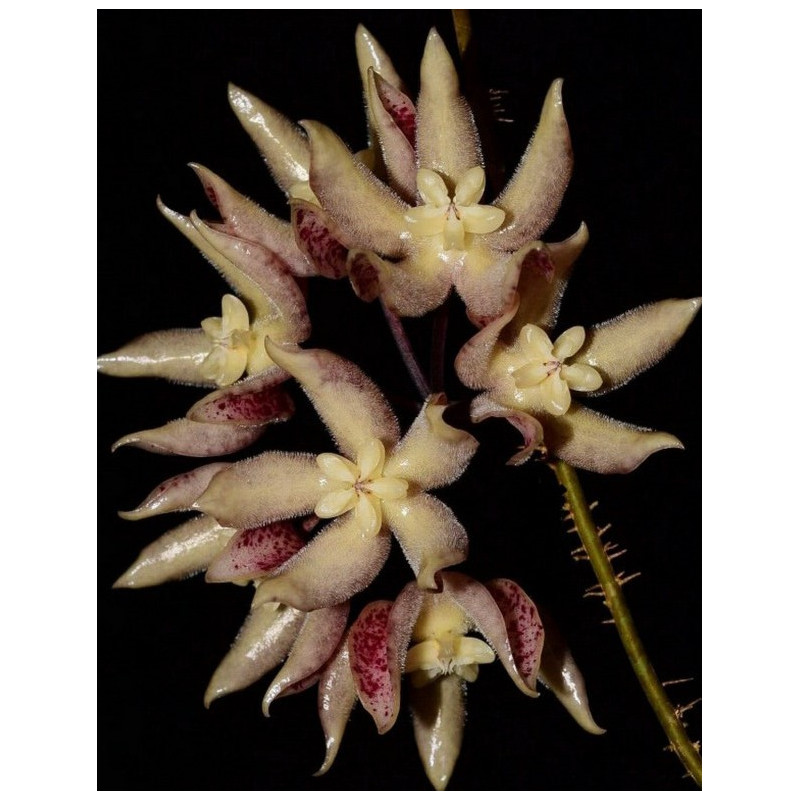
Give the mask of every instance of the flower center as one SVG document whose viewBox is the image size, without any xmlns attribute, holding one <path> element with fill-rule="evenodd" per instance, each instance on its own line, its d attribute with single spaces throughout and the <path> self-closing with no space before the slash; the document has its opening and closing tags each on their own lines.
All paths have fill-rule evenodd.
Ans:
<svg viewBox="0 0 800 800">
<path fill-rule="evenodd" d="M 322 472 L 321 482 L 327 490 L 315 507 L 315 514 L 321 518 L 333 518 L 354 509 L 363 535 L 376 535 L 382 526 L 382 501 L 403 499 L 407 494 L 409 484 L 405 480 L 384 475 L 385 451 L 382 441 L 372 438 L 358 450 L 356 463 L 336 454 L 324 453 L 317 456 L 317 463 Z"/>
<path fill-rule="evenodd" d="M 468 170 L 459 180 L 451 197 L 442 177 L 434 171 L 423 168 L 417 172 L 417 188 L 423 204 L 408 211 L 405 216 L 413 235 L 426 236 L 443 235 L 443 250 L 465 250 L 465 234 L 486 234 L 498 229 L 504 221 L 505 212 L 492 206 L 476 204 L 485 190 L 485 174 L 483 168 L 477 166 Z"/>
<path fill-rule="evenodd" d="M 201 327 L 211 341 L 211 349 L 201 365 L 203 376 L 221 386 L 226 386 L 235 382 L 247 371 L 252 374 L 266 368 L 271 361 L 265 350 L 263 336 L 255 330 L 251 330 L 248 312 L 243 303 L 235 295 L 225 294 L 222 299 L 222 316 L 205 318 L 201 323 Z"/>
<path fill-rule="evenodd" d="M 518 389 L 538 391 L 545 411 L 555 415 L 562 415 L 566 413 L 571 403 L 570 391 L 595 391 L 602 385 L 602 378 L 598 371 L 586 363 L 568 364 L 567 359 L 578 353 L 584 343 L 586 334 L 584 328 L 576 326 L 567 330 L 553 343 L 542 329 L 532 324 L 523 326 L 516 344 L 524 362 L 521 366 L 512 370 L 512 376 Z"/>
<path fill-rule="evenodd" d="M 436 638 L 427 639 L 411 647 L 406 658 L 405 673 L 411 673 L 412 683 L 417 687 L 425 685 L 442 676 L 454 674 L 469 682 L 475 681 L 478 675 L 479 665 L 493 662 L 496 655 L 489 645 L 477 638 L 448 633 L 442 633 Z"/>
</svg>

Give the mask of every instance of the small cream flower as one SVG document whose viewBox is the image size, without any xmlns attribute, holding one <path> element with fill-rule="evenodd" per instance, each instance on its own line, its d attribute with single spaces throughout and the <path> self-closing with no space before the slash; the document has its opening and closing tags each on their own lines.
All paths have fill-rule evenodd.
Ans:
<svg viewBox="0 0 800 800">
<path fill-rule="evenodd" d="M 417 186 L 423 205 L 410 209 L 404 217 L 411 226 L 412 235 L 422 236 L 443 235 L 443 250 L 465 250 L 465 234 L 485 234 L 497 230 L 503 223 L 505 212 L 493 206 L 476 204 L 485 191 L 485 172 L 479 165 L 465 172 L 458 181 L 452 198 L 441 176 L 432 170 L 423 168 L 417 172 Z"/>
</svg>

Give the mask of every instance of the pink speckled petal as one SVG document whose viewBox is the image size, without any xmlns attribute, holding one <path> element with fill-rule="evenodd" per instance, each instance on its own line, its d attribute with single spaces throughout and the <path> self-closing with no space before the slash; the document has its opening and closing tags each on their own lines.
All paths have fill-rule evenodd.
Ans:
<svg viewBox="0 0 800 800">
<path fill-rule="evenodd" d="M 342 245 L 336 235 L 335 225 L 323 209 L 302 199 L 293 199 L 291 203 L 292 224 L 297 245 L 315 269 L 315 274 L 334 279 L 342 277 L 347 273 L 347 248 Z"/>
<path fill-rule="evenodd" d="M 200 233 L 223 258 L 225 263 L 232 264 L 236 272 L 222 274 L 248 303 L 251 316 L 277 341 L 296 343 L 305 340 L 310 333 L 310 323 L 303 294 L 294 278 L 283 263 L 274 253 L 258 244 L 217 231 L 200 220 L 193 211 L 189 218 Z"/>
<path fill-rule="evenodd" d="M 457 573 L 442 573 L 443 590 L 462 608 L 477 629 L 496 652 L 500 661 L 518 688 L 527 695 L 535 698 L 539 694 L 526 683 L 517 666 L 503 615 L 489 590 L 482 584 L 464 575 Z"/>
<path fill-rule="evenodd" d="M 592 734 L 602 734 L 606 731 L 597 725 L 590 711 L 584 679 L 569 649 L 555 626 L 548 619 L 546 623 L 547 631 L 542 656 L 539 680 L 544 686 L 553 691 L 558 699 L 570 714 L 583 729 Z"/>
<path fill-rule="evenodd" d="M 545 442 L 549 453 L 576 467 L 602 473 L 627 473 L 639 466 L 647 457 L 660 450 L 674 448 L 683 449 L 681 442 L 671 434 L 644 429 L 618 421 L 588 409 L 573 402 L 567 414 L 559 417 L 543 415 L 542 420 L 545 431 Z"/>
<path fill-rule="evenodd" d="M 284 388 L 279 385 L 291 377 L 285 371 L 274 365 L 255 375 L 213 392 L 196 403 L 187 413 L 188 418 L 195 421 L 219 424 L 239 423 L 254 424 L 283 421 L 291 417 L 294 412 L 294 404 Z"/>
<path fill-rule="evenodd" d="M 382 531 L 371 537 L 363 536 L 360 523 L 354 513 L 347 513 L 329 524 L 302 550 L 279 569 L 278 574 L 263 581 L 256 592 L 255 603 L 279 601 L 304 610 L 312 610 L 342 603 L 371 584 L 387 559 L 390 546 L 390 537 L 387 531 Z"/>
<path fill-rule="evenodd" d="M 305 541 L 298 533 L 294 522 L 282 520 L 254 528 L 238 531 L 225 548 L 208 567 L 205 579 L 210 582 L 246 581 L 262 577 L 276 569 L 305 546 Z"/>
<path fill-rule="evenodd" d="M 436 575 L 438 571 L 462 562 L 467 558 L 468 542 L 466 532 L 449 507 L 433 496 L 423 493 L 401 500 L 383 502 L 384 521 L 392 530 L 417 578 L 420 588 L 437 589 Z"/>
<path fill-rule="evenodd" d="M 504 418 L 519 431 L 523 439 L 523 443 L 519 451 L 508 460 L 507 465 L 518 466 L 527 462 L 536 450 L 543 450 L 544 432 L 543 426 L 536 418 L 525 412 L 505 407 L 493 401 L 487 392 L 473 399 L 470 406 L 471 419 L 478 424 L 490 418 Z"/>
<path fill-rule="evenodd" d="M 569 131 L 563 109 L 562 94 L 563 81 L 559 79 L 553 82 L 545 100 L 539 124 L 514 175 L 494 204 L 499 206 L 507 212 L 505 227 L 488 238 L 492 245 L 505 250 L 516 250 L 532 240 L 539 239 L 551 223 L 560 205 L 572 172 L 573 157 Z"/>
<path fill-rule="evenodd" d="M 145 430 L 130 434 L 119 439 L 112 447 L 112 451 L 124 446 L 133 446 L 155 453 L 201 457 L 212 457 L 233 453 L 246 447 L 258 439 L 266 428 L 263 424 L 247 425 L 221 425 L 198 422 L 187 419 L 178 419 L 158 428 Z"/>
<path fill-rule="evenodd" d="M 335 651 L 344 634 L 350 604 L 344 603 L 334 607 L 320 609 L 307 614 L 296 641 L 284 665 L 269 687 L 263 699 L 262 710 L 267 717 L 272 702 L 280 697 L 302 691 L 318 679 L 319 674 Z"/>
<path fill-rule="evenodd" d="M 337 755 L 348 719 L 357 698 L 349 661 L 349 650 L 346 637 L 340 644 L 337 651 L 320 676 L 318 687 L 318 711 L 325 738 L 326 755 L 322 764 L 315 776 L 323 775 L 330 769 Z"/>
<path fill-rule="evenodd" d="M 375 601 L 366 606 L 351 627 L 348 637 L 350 663 L 356 691 L 363 706 L 373 718 L 380 734 L 387 732 L 395 722 L 399 709 L 399 680 L 393 681 L 389 668 L 387 651 L 389 614 L 393 604 L 388 601 Z"/>
<path fill-rule="evenodd" d="M 245 621 L 228 653 L 214 672 L 204 697 L 204 705 L 208 708 L 213 701 L 223 696 L 250 686 L 283 661 L 295 640 L 305 617 L 304 613 L 289 607 L 275 603 L 266 604 L 252 610 Z"/>
<path fill-rule="evenodd" d="M 267 352 L 275 362 L 298 380 L 332 435 L 343 455 L 354 461 L 359 450 L 372 439 L 380 439 L 388 451 L 399 439 L 399 427 L 393 412 L 375 384 L 354 364 L 328 351 L 319 349 L 302 350 L 281 347 L 267 339 Z"/>
<path fill-rule="evenodd" d="M 213 385 L 202 374 L 201 365 L 210 351 L 211 342 L 201 328 L 165 330 L 146 334 L 137 338 L 115 351 L 99 357 L 97 364 L 99 372 L 117 377 L 157 377 L 190 384 L 205 386 Z"/>
<path fill-rule="evenodd" d="M 414 148 L 415 124 L 415 108 L 407 96 L 393 87 L 379 75 L 370 71 L 368 90 L 368 103 L 383 158 L 391 185 L 405 201 L 413 205 L 416 200 L 416 177 L 417 169 Z"/>
<path fill-rule="evenodd" d="M 350 248 L 365 248 L 393 258 L 403 255 L 405 246 L 401 236 L 407 227 L 404 218 L 406 205 L 353 156 L 341 140 L 327 127 L 319 123 L 307 121 L 303 123 L 308 135 L 312 153 L 310 180 L 312 189 L 322 206 L 335 221 L 343 243 Z"/>
<path fill-rule="evenodd" d="M 413 687 L 409 688 L 414 733 L 419 754 L 427 777 L 435 789 L 444 790 L 448 784 L 461 748 L 465 718 L 465 682 L 455 675 L 448 675 L 423 687 Z"/>
<path fill-rule="evenodd" d="M 309 160 L 308 145 L 301 129 L 280 113 L 256 97 L 230 83 L 228 90 L 229 102 L 238 119 L 259 149 L 274 179 L 284 192 L 288 192 L 293 184 L 308 181 Z"/>
<path fill-rule="evenodd" d="M 640 307 L 590 329 L 582 349 L 572 362 L 587 364 L 597 369 L 603 379 L 603 384 L 595 394 L 602 394 L 620 386 L 660 361 L 672 348 L 683 335 L 701 307 L 701 298 L 685 300 L 668 300 Z"/>
<path fill-rule="evenodd" d="M 287 519 L 309 513 L 323 494 L 322 475 L 313 455 L 281 452 L 268 452 L 254 458 L 239 462 L 216 476 L 196 502 L 194 507 L 213 516 L 224 524 L 241 529 L 252 528 L 275 521 Z M 231 426 L 212 426 L 226 429 Z"/>
<path fill-rule="evenodd" d="M 203 570 L 224 547 L 235 531 L 221 526 L 211 517 L 202 515 L 193 518 L 171 530 L 143 550 L 134 563 L 114 584 L 114 588 L 143 588 L 187 577 Z"/>
<path fill-rule="evenodd" d="M 192 505 L 205 490 L 213 477 L 220 471 L 229 467 L 228 463 L 217 462 L 205 465 L 191 471 L 170 478 L 160 484 L 135 508 L 130 511 L 120 511 L 118 516 L 128 520 L 137 520 L 174 511 L 185 511 L 191 509 Z"/>
<path fill-rule="evenodd" d="M 522 679 L 531 690 L 535 690 L 545 641 L 545 631 L 537 609 L 534 603 L 519 585 L 507 579 L 498 579 L 488 582 L 486 586 L 503 616 L 515 664 Z"/>
<path fill-rule="evenodd" d="M 460 93 L 457 72 L 445 45 L 436 30 L 431 30 L 427 40 L 420 71 L 420 92 L 417 105 L 417 150 L 419 167 L 434 170 L 447 179 L 453 189 L 466 171 L 483 163 L 478 135 L 470 108 Z"/>
<path fill-rule="evenodd" d="M 448 406 L 444 394 L 430 397 L 397 447 L 391 452 L 384 469 L 385 474 L 394 478 L 402 478 L 424 490 L 436 488 L 452 483 L 463 473 L 473 456 L 478 446 L 477 440 L 467 432 L 453 427 L 444 421 L 443 415 Z"/>
</svg>

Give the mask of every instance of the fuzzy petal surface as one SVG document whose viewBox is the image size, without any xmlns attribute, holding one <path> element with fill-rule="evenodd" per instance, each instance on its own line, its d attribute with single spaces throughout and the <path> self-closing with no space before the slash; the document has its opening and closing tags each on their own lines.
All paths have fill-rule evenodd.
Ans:
<svg viewBox="0 0 800 800">
<path fill-rule="evenodd" d="M 399 427 L 394 414 L 376 385 L 354 364 L 328 351 L 319 349 L 302 350 L 281 347 L 267 340 L 267 351 L 275 362 L 298 380 L 332 435 L 342 454 L 351 460 L 355 459 L 359 450 L 373 439 L 380 439 L 388 451 L 399 439 Z"/>
<path fill-rule="evenodd" d="M 334 607 L 320 609 L 306 614 L 304 622 L 290 653 L 284 665 L 266 692 L 262 705 L 263 713 L 268 716 L 271 703 L 279 697 L 294 693 L 301 686 L 306 689 L 308 679 L 321 671 L 338 646 L 345 629 L 349 608 L 348 602 Z"/>
<path fill-rule="evenodd" d="M 238 119 L 259 149 L 276 183 L 287 193 L 294 183 L 308 182 L 309 155 L 307 142 L 301 129 L 279 112 L 254 96 L 230 83 L 228 90 L 229 102 Z"/>
<path fill-rule="evenodd" d="M 383 505 L 384 522 L 391 528 L 416 576 L 420 588 L 437 589 L 436 576 L 437 571 L 463 562 L 467 558 L 468 541 L 466 532 L 449 507 L 433 496 L 422 493 L 395 501 L 384 500 Z"/>
<path fill-rule="evenodd" d="M 260 578 L 276 569 L 305 546 L 305 541 L 298 533 L 294 523 L 288 520 L 282 520 L 254 528 L 237 531 L 226 547 L 211 563 L 206 573 L 206 580 L 210 582 L 245 581 Z"/>
<path fill-rule="evenodd" d="M 428 37 L 420 69 L 420 92 L 417 105 L 417 154 L 419 167 L 432 170 L 440 174 L 454 187 L 466 171 L 483 163 L 479 140 L 471 110 L 460 92 L 457 72 L 445 45 L 436 30 L 431 30 Z"/>
<path fill-rule="evenodd" d="M 381 735 L 389 730 L 396 720 L 400 702 L 400 676 L 390 671 L 387 651 L 389 618 L 392 603 L 388 601 L 375 601 L 366 606 L 351 627 L 348 637 L 350 664 L 357 694 L 363 706 L 373 718 Z"/>
<path fill-rule="evenodd" d="M 311 187 L 323 207 L 334 219 L 347 247 L 368 249 L 389 257 L 400 257 L 404 251 L 402 236 L 407 227 L 404 217 L 407 206 L 390 190 L 353 156 L 339 137 L 328 128 L 320 123 L 307 121 L 303 123 L 308 135 L 311 148 Z"/>
<path fill-rule="evenodd" d="M 318 712 L 325 739 L 326 754 L 322 764 L 315 776 L 323 775 L 330 769 L 337 755 L 348 719 L 357 698 L 349 661 L 349 649 L 345 638 L 339 646 L 337 651 L 320 676 L 318 687 Z"/>
<path fill-rule="evenodd" d="M 668 300 L 640 307 L 590 329 L 583 347 L 572 363 L 588 364 L 599 371 L 604 382 L 597 394 L 602 394 L 624 384 L 662 359 L 683 335 L 702 305 L 700 298 L 685 300 Z"/>
<path fill-rule="evenodd" d="M 210 351 L 211 343 L 201 328 L 193 329 L 177 329 L 154 332 L 139 337 L 113 352 L 100 356 L 97 363 L 99 372 L 117 377 L 158 377 L 178 382 L 204 386 L 213 385 L 203 375 L 201 365 Z"/>
<path fill-rule="evenodd" d="M 192 505 L 205 490 L 213 477 L 222 470 L 228 468 L 231 464 L 219 462 L 205 465 L 191 471 L 177 475 L 159 484 L 134 510 L 119 512 L 119 516 L 128 520 L 136 520 L 174 511 L 191 509 Z"/>
<path fill-rule="evenodd" d="M 235 533 L 234 529 L 223 527 L 210 517 L 201 514 L 174 528 L 144 549 L 134 563 L 114 584 L 114 588 L 143 588 L 187 577 L 205 569 Z"/>
<path fill-rule="evenodd" d="M 452 483 L 464 472 L 478 446 L 477 440 L 467 432 L 453 427 L 444 421 L 443 415 L 447 408 L 446 398 L 442 395 L 430 397 L 425 405 L 387 461 L 384 472 L 392 477 L 404 479 L 425 491 Z"/>
<path fill-rule="evenodd" d="M 550 453 L 576 467 L 602 473 L 627 473 L 639 466 L 647 457 L 660 450 L 674 448 L 683 449 L 681 442 L 674 436 L 668 433 L 651 431 L 618 421 L 573 403 L 565 415 L 558 417 L 546 415 L 542 417 L 547 446 Z"/>
<path fill-rule="evenodd" d="M 241 529 L 254 528 L 274 521 L 287 519 L 309 513 L 319 500 L 323 492 L 324 480 L 313 455 L 279 452 L 267 452 L 257 457 L 239 462 L 215 477 L 195 504 L 196 508 L 213 516 L 224 524 Z"/>
<path fill-rule="evenodd" d="M 306 615 L 295 609 L 272 602 L 251 610 L 228 653 L 214 672 L 204 697 L 205 706 L 209 707 L 213 701 L 223 696 L 250 686 L 283 661 L 290 649 Z"/>
<path fill-rule="evenodd" d="M 201 457 L 212 457 L 234 453 L 250 445 L 260 437 L 266 427 L 262 424 L 248 425 L 223 425 L 211 424 L 185 419 L 178 419 L 158 428 L 145 430 L 130 434 L 119 439 L 112 447 L 112 451 L 123 446 L 133 446 L 155 453 Z"/>
<path fill-rule="evenodd" d="M 262 582 L 256 593 L 255 603 L 279 601 L 307 611 L 339 604 L 347 600 L 370 584 L 378 573 L 388 557 L 390 542 L 389 533 L 383 529 L 374 536 L 364 536 L 355 513 L 348 513 L 329 524 L 300 552 L 283 565 L 278 574 Z"/>
<path fill-rule="evenodd" d="M 511 457 L 506 463 L 511 466 L 518 466 L 527 462 L 534 452 L 542 449 L 544 437 L 544 430 L 542 425 L 536 418 L 525 412 L 503 406 L 493 401 L 487 392 L 473 399 L 470 406 L 471 419 L 478 424 L 490 418 L 504 418 L 520 432 L 523 442 L 518 452 Z"/>
<path fill-rule="evenodd" d="M 427 777 L 435 789 L 444 790 L 448 784 L 461 748 L 465 718 L 465 685 L 463 680 L 455 675 L 448 675 L 425 686 L 409 688 L 414 733 L 419 754 Z"/>
<path fill-rule="evenodd" d="M 494 246 L 507 250 L 516 250 L 532 240 L 539 239 L 551 223 L 560 205 L 572 172 L 573 157 L 569 131 L 563 109 L 562 90 L 563 81 L 559 79 L 553 82 L 545 99 L 538 127 L 515 173 L 495 203 L 507 212 L 506 226 L 491 237 L 491 242 Z"/>
<path fill-rule="evenodd" d="M 291 204 L 292 224 L 297 245 L 315 269 L 316 274 L 333 279 L 346 275 L 348 251 L 337 237 L 335 225 L 324 210 L 310 202 L 300 199 L 293 199 Z"/>
</svg>

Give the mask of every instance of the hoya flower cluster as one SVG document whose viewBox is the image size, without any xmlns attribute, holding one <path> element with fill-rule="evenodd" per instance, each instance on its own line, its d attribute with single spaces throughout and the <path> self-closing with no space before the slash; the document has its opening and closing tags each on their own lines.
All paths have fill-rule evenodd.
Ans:
<svg viewBox="0 0 800 800">
<path fill-rule="evenodd" d="M 320 774 L 331 768 L 357 702 L 372 716 L 380 734 L 392 728 L 403 703 L 411 709 L 417 746 L 430 783 L 443 790 L 454 770 L 464 726 L 466 689 L 486 666 L 499 661 L 521 693 L 536 698 L 539 684 L 549 689 L 586 731 L 602 733 L 590 713 L 582 676 L 568 650 L 551 645 L 539 611 L 524 587 L 502 577 L 483 584 L 469 576 L 469 522 L 435 493 L 457 483 L 477 453 L 479 424 L 490 418 L 506 419 L 523 439 L 508 463 L 521 466 L 535 453 L 603 474 L 629 472 L 658 450 L 682 446 L 673 435 L 634 427 L 591 410 L 582 400 L 617 388 L 661 359 L 680 338 L 699 308 L 699 300 L 670 300 L 636 309 L 599 325 L 558 327 L 559 306 L 573 265 L 588 241 L 585 225 L 563 242 L 542 242 L 571 176 L 572 152 L 559 81 L 547 93 L 538 128 L 511 180 L 497 197 L 486 196 L 485 165 L 473 114 L 461 93 L 455 64 L 436 30 L 428 36 L 420 69 L 419 95 L 413 100 L 378 42 L 362 27 L 355 38 L 371 137 L 368 149 L 354 154 L 334 132 L 318 121 L 295 123 L 242 88 L 230 86 L 229 102 L 289 202 L 290 220 L 272 216 L 203 165 L 192 166 L 221 220 L 211 221 L 158 204 L 163 215 L 196 246 L 229 284 L 218 316 L 198 320 L 198 327 L 148 333 L 98 360 L 101 372 L 122 377 L 152 376 L 203 387 L 208 391 L 178 419 L 124 436 L 116 444 L 211 460 L 161 483 L 124 518 L 139 519 L 177 511 L 193 514 L 146 548 L 115 585 L 137 589 L 204 571 L 207 581 L 253 585 L 252 607 L 232 648 L 210 679 L 205 704 L 250 685 L 280 666 L 264 694 L 264 713 L 279 697 L 315 688 L 326 751 Z M 360 299 L 382 303 L 396 317 L 421 317 L 457 294 L 474 329 L 452 364 L 469 402 L 469 425 L 456 426 L 443 393 L 429 394 L 409 428 L 402 431 L 389 401 L 360 366 L 327 349 L 303 347 L 313 330 L 306 297 L 326 280 L 348 280 Z M 269 425 L 292 418 L 299 386 L 331 435 L 330 448 L 318 453 L 280 451 L 269 447 Z M 388 557 L 394 539 L 408 562 L 408 584 L 396 597 L 363 604 L 358 596 L 375 582 Z M 227 458 L 264 438 L 263 451 L 242 461 Z"/>
</svg>

